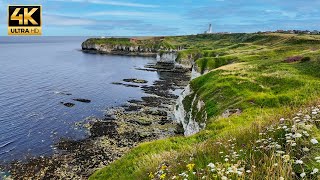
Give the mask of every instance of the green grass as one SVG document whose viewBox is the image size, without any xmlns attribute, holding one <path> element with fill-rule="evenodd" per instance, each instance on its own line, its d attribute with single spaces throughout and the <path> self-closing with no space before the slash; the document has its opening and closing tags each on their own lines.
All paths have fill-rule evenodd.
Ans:
<svg viewBox="0 0 320 180">
<path fill-rule="evenodd" d="M 312 158 L 320 154 L 318 146 L 311 147 L 310 152 L 303 154 L 299 151 L 285 145 L 283 141 L 284 134 L 283 130 L 276 130 L 264 135 L 277 140 L 284 147 L 284 151 L 294 157 L 304 158 L 303 168 L 293 163 L 285 163 L 277 156 L 274 149 L 254 151 L 259 135 L 266 127 L 279 126 L 279 118 L 284 117 L 290 118 L 300 109 L 319 102 L 320 92 L 320 36 L 269 34 L 232 34 L 220 35 L 215 34 L 211 35 L 202 35 L 167 37 L 166 41 L 174 46 L 188 44 L 188 49 L 179 53 L 178 62 L 184 62 L 193 60 L 200 70 L 207 73 L 195 79 L 190 83 L 194 93 L 187 98 L 184 103 L 187 109 L 194 108 L 196 120 L 203 123 L 201 113 L 207 113 L 206 128 L 197 134 L 189 137 L 175 137 L 141 144 L 120 159 L 93 174 L 89 179 L 151 179 L 148 175 L 150 172 L 155 179 L 160 179 L 153 174 L 162 170 L 166 175 L 165 180 L 174 175 L 180 178 L 179 174 L 185 172 L 189 175 L 188 179 L 201 179 L 198 173 L 206 174 L 208 179 L 218 179 L 214 174 L 207 170 L 209 162 L 219 162 L 220 168 L 228 168 L 238 163 L 253 172 L 249 175 L 229 177 L 233 179 L 259 179 L 267 177 L 274 179 L 282 177 L 286 179 L 295 179 L 294 171 L 297 176 L 304 171 L 310 173 L 314 167 L 320 167 Z M 219 152 L 229 153 L 232 148 L 240 154 L 237 162 L 226 162 Z M 205 111 L 197 112 L 194 106 L 190 104 L 194 96 L 205 102 Z M 284 63 L 285 58 L 296 56 L 310 57 L 310 61 L 304 62 Z M 225 118 L 220 115 L 227 109 L 241 109 L 242 113 Z M 297 148 L 309 146 L 308 139 L 297 141 Z M 320 132 L 317 128 L 313 128 L 311 136 L 319 138 Z M 190 173 L 187 167 L 188 164 L 194 164 L 192 171 L 196 172 L 197 176 Z M 293 121 L 288 121 L 288 126 L 292 125 Z M 279 163 L 277 167 L 273 167 L 275 163 Z M 237 140 L 227 141 L 234 138 Z"/>
</svg>

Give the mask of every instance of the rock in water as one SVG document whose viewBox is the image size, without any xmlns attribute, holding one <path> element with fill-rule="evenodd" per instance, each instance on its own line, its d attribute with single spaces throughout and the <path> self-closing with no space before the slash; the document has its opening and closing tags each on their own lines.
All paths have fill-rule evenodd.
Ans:
<svg viewBox="0 0 320 180">
<path fill-rule="evenodd" d="M 77 98 L 72 100 L 77 101 L 85 103 L 90 103 L 91 101 L 91 100 L 79 98 Z"/>
<path fill-rule="evenodd" d="M 124 82 L 129 82 L 142 84 L 147 83 L 149 82 L 145 80 L 132 78 L 133 79 L 123 79 Z"/>
<path fill-rule="evenodd" d="M 69 103 L 59 102 L 62 104 L 67 107 L 72 107 L 76 104 L 72 103 Z"/>
</svg>

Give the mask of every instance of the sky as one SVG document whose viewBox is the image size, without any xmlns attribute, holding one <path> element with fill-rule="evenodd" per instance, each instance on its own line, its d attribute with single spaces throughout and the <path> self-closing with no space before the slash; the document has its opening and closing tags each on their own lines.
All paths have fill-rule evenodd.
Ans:
<svg viewBox="0 0 320 180">
<path fill-rule="evenodd" d="M 164 35 L 174 35 L 197 34 L 206 31 L 211 22 L 214 32 L 252 32 L 282 29 L 316 30 L 320 30 L 320 0 L 0 0 L 0 35 L 7 35 L 7 5 L 20 4 L 38 4 L 42 5 L 42 9 L 43 35 L 52 36 L 139 36 Z"/>
</svg>

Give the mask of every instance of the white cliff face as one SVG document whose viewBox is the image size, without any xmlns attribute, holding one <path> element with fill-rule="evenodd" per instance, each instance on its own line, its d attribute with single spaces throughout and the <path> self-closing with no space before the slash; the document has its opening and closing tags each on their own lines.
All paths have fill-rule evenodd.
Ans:
<svg viewBox="0 0 320 180">
<path fill-rule="evenodd" d="M 191 80 L 192 80 L 202 75 L 201 74 L 201 73 L 197 71 L 193 68 L 192 67 L 191 76 Z"/>
<path fill-rule="evenodd" d="M 185 136 L 189 136 L 194 134 L 198 132 L 203 128 L 205 127 L 205 123 L 201 124 L 198 123 L 192 116 L 193 109 L 191 108 L 188 113 L 187 111 L 186 113 L 183 103 L 183 101 L 188 95 L 192 94 L 192 90 L 191 89 L 189 84 L 183 91 L 177 100 L 176 105 L 174 111 L 175 118 L 177 122 L 182 124 L 184 129 L 184 134 Z M 191 106 L 192 108 L 195 103 L 197 103 L 197 110 L 200 111 L 205 106 L 204 102 L 200 100 L 196 102 L 197 96 L 194 96 Z M 200 74 L 193 70 L 191 70 L 195 72 L 193 72 L 192 79 L 193 79 L 199 76 Z M 205 114 L 205 120 L 206 118 L 206 112 Z"/>
<path fill-rule="evenodd" d="M 177 57 L 177 53 L 171 52 L 173 53 L 162 53 L 160 56 L 158 53 L 157 57 L 157 61 L 159 62 L 174 63 L 175 63 L 175 61 Z"/>
</svg>

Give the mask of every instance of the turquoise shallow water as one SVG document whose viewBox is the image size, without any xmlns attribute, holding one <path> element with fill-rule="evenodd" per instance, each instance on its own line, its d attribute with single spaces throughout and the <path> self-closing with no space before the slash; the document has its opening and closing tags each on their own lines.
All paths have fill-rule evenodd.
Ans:
<svg viewBox="0 0 320 180">
<path fill-rule="evenodd" d="M 103 111 L 109 107 L 123 104 L 130 99 L 137 99 L 144 95 L 143 91 L 139 88 L 128 87 L 110 84 L 113 82 L 121 82 L 122 79 L 129 78 L 138 78 L 148 80 L 150 84 L 159 78 L 157 72 L 152 72 L 137 70 L 135 68 L 143 68 L 146 64 L 156 62 L 154 58 L 101 55 L 91 54 L 87 54 L 80 51 L 81 42 L 87 38 L 83 37 L 25 37 L 21 38 L 13 37 L 0 37 L 0 163 L 4 163 L 9 162 L 15 159 L 22 160 L 30 156 L 47 155 L 52 153 L 52 144 L 62 138 L 72 138 L 77 139 L 85 137 L 85 133 L 81 130 L 75 128 L 74 123 L 83 119 L 89 116 L 103 116 Z M 84 103 L 73 101 L 72 98 L 83 98 L 90 99 L 92 103 Z M 70 102 L 75 103 L 75 107 L 69 108 L 64 106 L 59 102 Z M 69 93 L 73 95 L 65 95 Z"/>
</svg>

